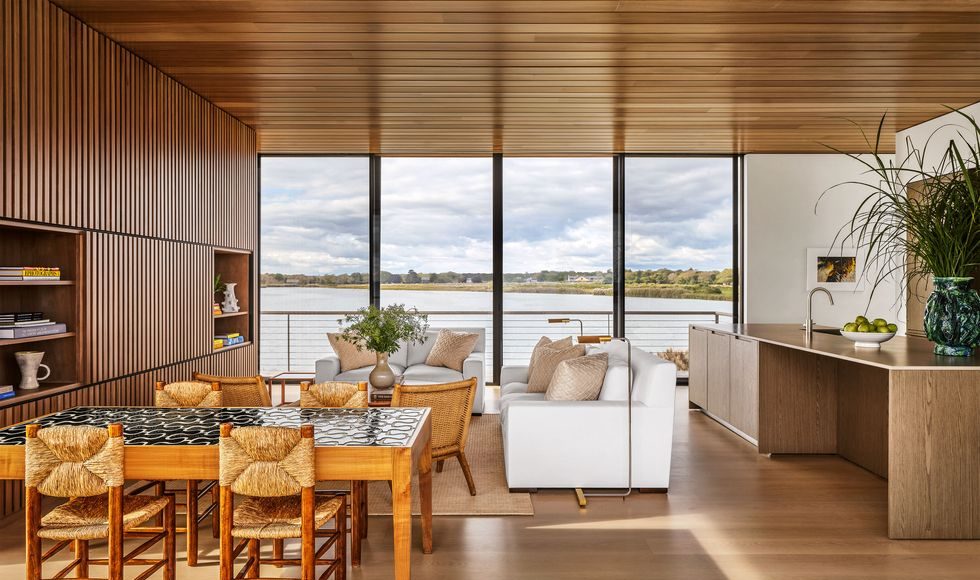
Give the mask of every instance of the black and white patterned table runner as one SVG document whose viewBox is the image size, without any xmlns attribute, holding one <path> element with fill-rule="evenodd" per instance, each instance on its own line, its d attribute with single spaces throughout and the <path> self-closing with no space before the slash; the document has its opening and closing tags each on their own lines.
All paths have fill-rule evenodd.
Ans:
<svg viewBox="0 0 980 580">
<path fill-rule="evenodd" d="M 284 408 L 230 408 L 214 409 L 192 408 L 116 407 L 76 407 L 32 421 L 43 426 L 62 425 L 84 425 L 104 427 L 111 423 L 123 424 L 126 445 L 217 445 L 220 423 L 230 423 L 236 426 L 297 426 L 306 423 L 314 425 L 316 446 L 407 446 L 422 423 L 427 409 L 419 408 L 319 409 Z M 16 425 L 0 430 L 0 445 L 24 445 L 24 425 Z"/>
</svg>

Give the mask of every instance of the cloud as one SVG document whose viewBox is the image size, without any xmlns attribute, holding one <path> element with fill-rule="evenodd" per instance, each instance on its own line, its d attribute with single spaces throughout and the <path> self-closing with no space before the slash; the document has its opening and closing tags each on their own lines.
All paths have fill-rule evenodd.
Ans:
<svg viewBox="0 0 980 580">
<path fill-rule="evenodd" d="M 383 158 L 382 163 L 382 268 L 391 272 L 426 271 L 490 272 L 492 265 L 492 167 L 490 158 Z M 262 161 L 262 272 L 305 273 L 338 273 L 368 270 L 368 162 L 366 157 L 265 157 Z M 612 266 L 612 162 L 610 158 L 504 158 L 504 265 L 507 272 L 567 269 L 605 271 Z M 684 158 L 632 157 L 627 159 L 627 268 L 722 268 L 731 265 L 731 160 L 727 158 Z"/>
</svg>

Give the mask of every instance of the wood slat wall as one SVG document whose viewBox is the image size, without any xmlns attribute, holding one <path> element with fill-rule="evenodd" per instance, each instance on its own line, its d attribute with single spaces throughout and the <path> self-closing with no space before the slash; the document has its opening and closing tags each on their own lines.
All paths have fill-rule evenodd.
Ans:
<svg viewBox="0 0 980 580">
<path fill-rule="evenodd" d="M 82 349 L 88 373 L 77 390 L 0 409 L 0 425 L 6 425 L 76 405 L 151 405 L 153 381 L 184 379 L 196 370 L 230 374 L 257 374 L 257 346 L 251 344 L 218 353 L 211 352 L 212 323 L 210 309 L 215 247 L 252 251 L 253 261 L 258 241 L 258 208 L 256 140 L 254 130 L 46 0 L 4 0 L 0 9 L 0 80 L 0 133 L 4 137 L 0 146 L 0 218 L 67 226 L 84 230 Z M 21 482 L 2 483 L 0 517 L 21 508 Z"/>
</svg>

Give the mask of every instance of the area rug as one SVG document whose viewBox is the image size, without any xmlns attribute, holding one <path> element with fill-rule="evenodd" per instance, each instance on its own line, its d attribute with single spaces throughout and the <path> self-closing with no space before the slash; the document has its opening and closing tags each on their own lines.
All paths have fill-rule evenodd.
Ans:
<svg viewBox="0 0 980 580">
<path fill-rule="evenodd" d="M 433 472 L 433 514 L 439 516 L 455 515 L 464 516 L 534 516 L 534 511 L 530 495 L 526 493 L 510 493 L 505 478 L 503 448 L 499 415 L 485 415 L 472 417 L 466 449 L 466 454 L 471 467 L 477 492 L 477 496 L 470 496 L 464 476 L 457 460 L 453 459 L 447 460 L 441 473 Z M 369 486 L 369 515 L 391 515 L 391 498 L 388 482 L 372 482 Z M 420 515 L 417 475 L 413 480 L 412 514 Z"/>
</svg>

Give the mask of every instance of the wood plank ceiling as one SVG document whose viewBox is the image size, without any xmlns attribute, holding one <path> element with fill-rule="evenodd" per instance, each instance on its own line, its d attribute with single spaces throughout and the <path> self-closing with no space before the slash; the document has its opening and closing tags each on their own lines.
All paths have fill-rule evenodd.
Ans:
<svg viewBox="0 0 980 580">
<path fill-rule="evenodd" d="M 980 99 L 980 0 L 589 0 L 547 1 L 375 0 L 55 0 L 61 6 L 255 128 L 263 153 L 507 154 L 643 152 L 827 152 L 824 143 L 855 152 L 866 147 L 852 120 L 872 132 L 882 113 L 889 113 L 884 147 L 893 148 L 893 132 L 944 113 L 943 105 L 962 106 Z"/>
</svg>

